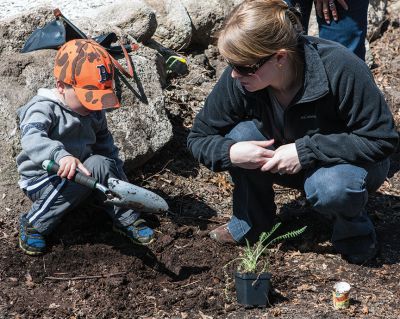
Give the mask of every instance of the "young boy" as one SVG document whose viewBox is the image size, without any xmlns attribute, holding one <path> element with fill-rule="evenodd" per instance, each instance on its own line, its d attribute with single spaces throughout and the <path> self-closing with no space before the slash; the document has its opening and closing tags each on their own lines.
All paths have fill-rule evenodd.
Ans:
<svg viewBox="0 0 400 319">
<path fill-rule="evenodd" d="M 28 255 L 39 255 L 45 252 L 46 248 L 45 236 L 49 234 L 60 221 L 64 214 L 84 201 L 91 195 L 92 190 L 71 181 L 77 168 L 86 175 L 92 175 L 101 183 L 106 185 L 109 177 L 127 180 L 123 170 L 123 163 L 118 157 L 118 150 L 108 129 L 104 109 L 120 107 L 119 102 L 113 91 L 114 70 L 111 58 L 105 49 L 93 41 L 84 39 L 69 41 L 59 49 L 55 62 L 54 73 L 56 80 L 56 89 L 39 89 L 38 94 L 18 111 L 20 122 L 22 152 L 17 157 L 18 171 L 20 175 L 19 185 L 27 196 L 32 200 L 33 204 L 29 212 L 20 217 L 19 247 Z M 103 205 L 114 222 L 114 230 L 123 234 L 136 243 L 147 244 L 153 240 L 153 230 L 145 225 L 145 221 L 139 218 L 139 213 L 132 210 Z M 47 159 L 55 161 L 61 167 L 56 174 L 49 174 L 41 168 L 42 162 Z"/>
</svg>

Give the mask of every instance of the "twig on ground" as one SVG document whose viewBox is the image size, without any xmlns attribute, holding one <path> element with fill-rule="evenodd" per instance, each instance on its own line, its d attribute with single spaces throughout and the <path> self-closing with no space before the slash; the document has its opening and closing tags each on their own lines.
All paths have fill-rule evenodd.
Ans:
<svg viewBox="0 0 400 319">
<path fill-rule="evenodd" d="M 126 272 L 119 272 L 117 273 L 106 274 L 98 275 L 91 275 L 85 276 L 85 275 L 74 277 L 57 277 L 51 276 L 45 277 L 45 279 L 54 280 L 64 281 L 77 280 L 95 279 L 102 278 L 107 278 L 115 276 L 120 276 L 126 274 Z"/>
<path fill-rule="evenodd" d="M 45 258 L 43 257 L 42 256 L 43 266 L 44 273 L 46 273 L 46 271 Z"/>
<path fill-rule="evenodd" d="M 222 224 L 226 223 L 226 221 L 216 220 L 210 218 L 210 219 L 194 216 L 190 216 L 184 215 L 182 216 L 178 214 L 174 213 L 170 211 L 168 211 L 167 214 L 171 215 L 175 218 L 189 219 L 205 221 L 206 222 L 210 222 L 218 224 Z"/>
<path fill-rule="evenodd" d="M 172 159 L 168 161 L 163 167 L 160 171 L 150 176 L 143 180 L 143 182 L 145 182 L 149 180 L 155 176 L 159 174 L 164 171 L 164 170 L 169 164 L 169 163 L 173 161 L 173 159 Z"/>
<path fill-rule="evenodd" d="M 196 280 L 196 281 L 191 282 L 187 284 L 180 286 L 179 287 L 179 288 L 183 288 L 191 285 L 196 283 L 200 282 L 200 280 Z"/>
</svg>

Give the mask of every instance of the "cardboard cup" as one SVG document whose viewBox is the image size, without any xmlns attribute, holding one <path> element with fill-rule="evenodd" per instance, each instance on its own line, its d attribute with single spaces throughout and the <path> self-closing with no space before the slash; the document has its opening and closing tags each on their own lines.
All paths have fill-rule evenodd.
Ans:
<svg viewBox="0 0 400 319">
<path fill-rule="evenodd" d="M 333 305 L 335 309 L 341 309 L 348 308 L 349 306 L 349 300 L 350 286 L 351 285 L 346 282 L 342 281 L 341 282 L 337 282 L 334 286 L 333 297 Z"/>
</svg>

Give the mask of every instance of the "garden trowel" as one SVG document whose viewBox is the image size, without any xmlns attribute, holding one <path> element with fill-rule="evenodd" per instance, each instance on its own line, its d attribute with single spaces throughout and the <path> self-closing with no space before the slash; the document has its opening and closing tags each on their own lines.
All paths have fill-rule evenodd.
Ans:
<svg viewBox="0 0 400 319">
<path fill-rule="evenodd" d="M 106 197 L 105 203 L 109 203 L 121 207 L 136 209 L 142 212 L 157 213 L 161 213 L 169 209 L 168 205 L 164 199 L 158 195 L 146 189 L 115 178 L 108 178 L 108 187 L 101 184 L 95 178 L 86 175 L 76 170 L 75 176 L 71 179 L 75 182 L 88 188 L 102 192 Z M 50 173 L 57 173 L 59 169 L 59 165 L 53 161 L 49 160 L 45 160 L 42 164 L 43 169 Z"/>
</svg>

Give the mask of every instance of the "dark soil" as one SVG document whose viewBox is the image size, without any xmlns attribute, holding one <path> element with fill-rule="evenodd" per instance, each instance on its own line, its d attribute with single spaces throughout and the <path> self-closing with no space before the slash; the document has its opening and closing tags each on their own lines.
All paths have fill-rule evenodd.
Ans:
<svg viewBox="0 0 400 319">
<path fill-rule="evenodd" d="M 130 180 L 163 196 L 170 204 L 170 213 L 160 216 L 146 216 L 157 235 L 157 240 L 147 247 L 134 246 L 127 240 L 112 232 L 111 222 L 102 211 L 83 207 L 69 214 L 62 225 L 49 239 L 49 252 L 41 257 L 30 257 L 23 254 L 17 247 L 17 232 L 18 214 L 29 209 L 29 203 L 17 186 L 0 190 L 2 209 L 8 212 L 9 218 L 0 219 L 0 318 L 255 318 L 400 318 L 399 298 L 400 294 L 400 224 L 399 153 L 392 156 L 392 168 L 388 180 L 376 194 L 371 194 L 368 209 L 376 226 L 381 245 L 380 256 L 372 263 L 360 266 L 349 264 L 334 252 L 329 241 L 331 229 L 329 223 L 307 208 L 300 193 L 286 188 L 276 187 L 279 216 L 285 230 L 307 225 L 307 231 L 299 238 L 274 247 L 270 260 L 274 291 L 268 307 L 248 309 L 236 304 L 232 282 L 232 266 L 228 266 L 225 275 L 223 266 L 239 255 L 242 247 L 227 247 L 216 244 L 208 236 L 208 231 L 227 221 L 230 215 L 232 186 L 225 173 L 215 174 L 198 165 L 186 149 L 186 137 L 194 115 L 200 108 L 223 66 L 211 47 L 204 52 L 195 52 L 188 56 L 191 72 L 185 77 L 173 79 L 166 91 L 168 113 L 174 128 L 174 138 L 162 151 L 139 171 L 129 172 Z M 400 77 L 400 45 L 398 21 L 389 21 L 386 32 L 371 45 L 376 64 L 373 67 L 374 76 L 385 94 L 396 118 L 396 124 L 400 123 L 399 103 Z M 331 296 L 334 283 L 340 280 L 348 281 L 352 285 L 350 309 L 339 311 L 333 309 Z"/>
</svg>

